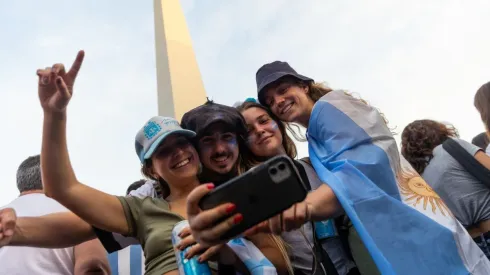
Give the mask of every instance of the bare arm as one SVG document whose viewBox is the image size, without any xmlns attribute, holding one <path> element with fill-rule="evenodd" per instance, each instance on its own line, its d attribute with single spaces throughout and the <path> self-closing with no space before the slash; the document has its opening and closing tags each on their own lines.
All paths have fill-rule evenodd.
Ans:
<svg viewBox="0 0 490 275">
<path fill-rule="evenodd" d="M 45 112 L 43 131 L 41 158 L 42 179 L 46 195 L 53 198 L 89 223 L 108 231 L 124 234 L 128 234 L 128 226 L 123 209 L 122 205 L 116 197 L 97 190 L 80 183 L 77 179 L 72 168 L 68 154 L 66 138 L 66 112 L 58 113 L 53 113 Z"/>
<path fill-rule="evenodd" d="M 14 235 L 9 245 L 18 246 L 28 246 L 48 248 L 64 248 L 74 246 L 86 241 L 93 239 L 95 235 L 90 225 L 72 213 L 68 212 L 64 212 L 62 213 L 56 213 L 38 217 L 23 217 L 17 218 L 17 222 Z"/>
<path fill-rule="evenodd" d="M 38 88 L 39 99 L 44 112 L 41 158 L 42 181 L 46 195 L 55 199 L 87 222 L 105 230 L 124 234 L 128 234 L 128 225 L 125 218 L 123 207 L 117 198 L 82 184 L 77 179 L 71 165 L 67 148 L 66 133 L 66 122 L 67 118 L 66 111 L 69 102 L 72 96 L 74 84 L 84 58 L 84 52 L 80 51 L 70 69 L 66 72 L 63 64 L 56 64 L 51 68 L 41 69 L 36 72 L 39 77 Z"/>
<path fill-rule="evenodd" d="M 310 220 L 315 221 L 320 221 L 337 216 L 343 209 L 340 204 L 335 194 L 331 188 L 326 184 L 322 184 L 319 188 L 309 193 L 305 201 L 310 207 L 309 212 L 310 216 Z"/>
<path fill-rule="evenodd" d="M 475 155 L 475 159 L 488 169 L 490 170 L 490 156 L 489 156 L 485 153 L 482 151 L 478 151 Z"/>
<path fill-rule="evenodd" d="M 95 239 L 78 245 L 74 248 L 74 256 L 75 260 L 74 271 L 74 275 L 85 275 L 89 274 L 93 275 L 100 274 L 100 275 L 111 274 L 106 252 L 99 240 Z"/>
</svg>

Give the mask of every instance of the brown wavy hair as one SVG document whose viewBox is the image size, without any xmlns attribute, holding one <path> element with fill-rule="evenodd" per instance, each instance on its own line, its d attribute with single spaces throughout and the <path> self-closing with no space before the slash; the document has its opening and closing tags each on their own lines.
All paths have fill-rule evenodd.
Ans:
<svg viewBox="0 0 490 275">
<path fill-rule="evenodd" d="M 143 164 L 141 168 L 141 172 L 146 178 L 159 182 L 160 185 L 162 189 L 162 196 L 165 200 L 170 194 L 170 189 L 167 182 L 161 178 L 153 176 L 153 170 L 152 165 L 153 165 L 150 159 L 147 159 Z"/>
<path fill-rule="evenodd" d="M 324 83 L 315 82 L 311 81 L 304 81 L 300 79 L 290 76 L 286 76 L 271 84 L 271 86 L 267 86 L 262 90 L 265 90 L 280 84 L 286 82 L 296 85 L 302 88 L 308 88 L 308 97 L 315 103 L 321 98 L 328 93 L 333 91 L 333 89 L 329 87 Z M 301 133 L 301 126 L 296 123 L 285 123 L 286 127 L 291 133 L 295 139 L 302 142 L 307 141 L 306 137 Z M 347 95 L 358 100 L 367 105 L 371 106 L 367 101 L 346 91 L 342 91 Z M 386 118 L 384 114 L 377 108 L 373 107 L 380 115 L 388 127 L 389 122 Z M 269 109 L 269 106 L 265 105 L 264 93 L 259 93 L 259 101 L 262 103 Z M 397 132 L 394 132 L 395 128 L 389 128 L 394 136 Z"/>
<path fill-rule="evenodd" d="M 474 105 L 479 112 L 482 120 L 484 124 L 487 131 L 487 135 L 489 135 L 490 131 L 490 82 L 488 82 L 480 87 L 475 95 L 474 100 Z"/>
<path fill-rule="evenodd" d="M 287 155 L 292 159 L 296 158 L 297 154 L 297 149 L 293 141 L 287 134 L 286 128 L 286 124 L 281 121 L 277 116 L 272 113 L 270 109 L 258 103 L 254 102 L 245 102 L 240 105 L 236 107 L 241 114 L 246 110 L 252 108 L 258 108 L 265 111 L 269 116 L 270 118 L 274 120 L 276 124 L 277 124 L 283 138 L 282 144 L 285 149 Z"/>
<path fill-rule="evenodd" d="M 457 131 L 452 125 L 448 125 L 432 120 L 416 120 L 405 127 L 402 133 L 402 144 L 401 153 L 412 166 L 421 175 L 433 157 L 433 149 L 449 138 L 454 137 L 460 137 Z"/>
</svg>

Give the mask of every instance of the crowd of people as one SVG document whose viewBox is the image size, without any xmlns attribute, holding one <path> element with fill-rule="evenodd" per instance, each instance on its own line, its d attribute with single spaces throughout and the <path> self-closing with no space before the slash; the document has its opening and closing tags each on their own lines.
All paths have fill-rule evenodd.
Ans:
<svg viewBox="0 0 490 275">
<path fill-rule="evenodd" d="M 429 120 L 417 120 L 407 126 L 402 133 L 401 154 L 385 118 L 375 107 L 343 90 L 334 90 L 297 72 L 286 62 L 277 61 L 263 65 L 256 73 L 257 96 L 228 107 L 209 100 L 184 114 L 180 122 L 170 117 L 154 116 L 144 123 L 135 138 L 135 149 L 145 178 L 130 185 L 125 196 L 110 195 L 81 183 L 74 173 L 67 148 L 67 110 L 85 54 L 82 50 L 69 70 L 59 63 L 38 71 L 38 94 L 44 114 L 41 155 L 29 158 L 19 168 L 17 180 L 21 196 L 0 211 L 0 274 L 111 274 L 106 255 L 136 244 L 143 250 L 145 275 L 179 274 L 176 251 L 186 251 L 185 258 L 208 264 L 214 274 L 351 274 L 490 274 L 490 172 L 490 158 L 485 152 L 489 141 L 486 133 L 474 139 L 475 145 L 458 138 L 458 133 L 452 126 Z M 258 224 L 231 240 L 221 238 L 231 228 L 246 219 L 231 202 L 205 211 L 198 206 L 201 198 L 223 183 L 278 155 L 290 157 L 309 192 L 305 200 L 292 206 L 282 213 Z M 490 129 L 490 82 L 476 92 L 475 103 L 486 129 Z M 308 140 L 309 156 L 298 160 L 293 138 Z M 190 223 L 178 236 L 183 240 L 175 246 L 172 242 L 172 228 L 184 219 Z M 21 267 L 26 256 L 40 259 Z M 308 129 L 305 137 L 298 131 L 299 125 Z"/>
</svg>

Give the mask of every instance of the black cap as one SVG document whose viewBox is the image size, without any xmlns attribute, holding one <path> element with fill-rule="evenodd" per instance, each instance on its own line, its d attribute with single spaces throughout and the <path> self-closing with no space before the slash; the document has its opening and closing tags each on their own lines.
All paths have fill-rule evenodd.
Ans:
<svg viewBox="0 0 490 275">
<path fill-rule="evenodd" d="M 313 82 L 314 80 L 310 78 L 297 73 L 287 62 L 278 61 L 274 61 L 274 62 L 266 64 L 259 68 L 256 74 L 256 80 L 259 103 L 264 104 L 263 95 L 263 91 L 265 87 L 283 77 L 287 76 L 291 76 L 303 81 L 309 82 Z"/>
<path fill-rule="evenodd" d="M 486 132 L 483 132 L 476 136 L 472 139 L 472 144 L 477 146 L 485 150 L 489 143 L 489 140 L 487 135 Z"/>
<path fill-rule="evenodd" d="M 196 132 L 196 137 L 200 138 L 211 124 L 218 122 L 222 122 L 233 132 L 240 136 L 245 137 L 247 132 L 246 122 L 243 117 L 237 109 L 232 107 L 208 101 L 208 102 L 189 111 L 184 114 L 181 121 L 181 127 L 192 131 Z"/>
</svg>

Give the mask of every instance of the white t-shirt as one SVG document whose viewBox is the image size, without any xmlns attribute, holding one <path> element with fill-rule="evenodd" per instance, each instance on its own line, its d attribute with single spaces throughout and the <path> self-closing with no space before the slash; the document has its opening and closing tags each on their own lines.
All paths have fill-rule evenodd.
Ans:
<svg viewBox="0 0 490 275">
<path fill-rule="evenodd" d="M 56 249 L 51 249 L 28 247 L 12 247 L 0 247 L 0 274 L 19 275 L 31 274 L 42 275 L 69 275 L 73 274 L 74 266 L 74 248 Z M 21 196 L 17 198 L 9 204 L 1 208 L 14 208 L 18 217 L 40 216 L 58 212 L 64 212 L 68 210 L 56 201 L 45 196 L 44 194 L 35 193 Z"/>
</svg>

